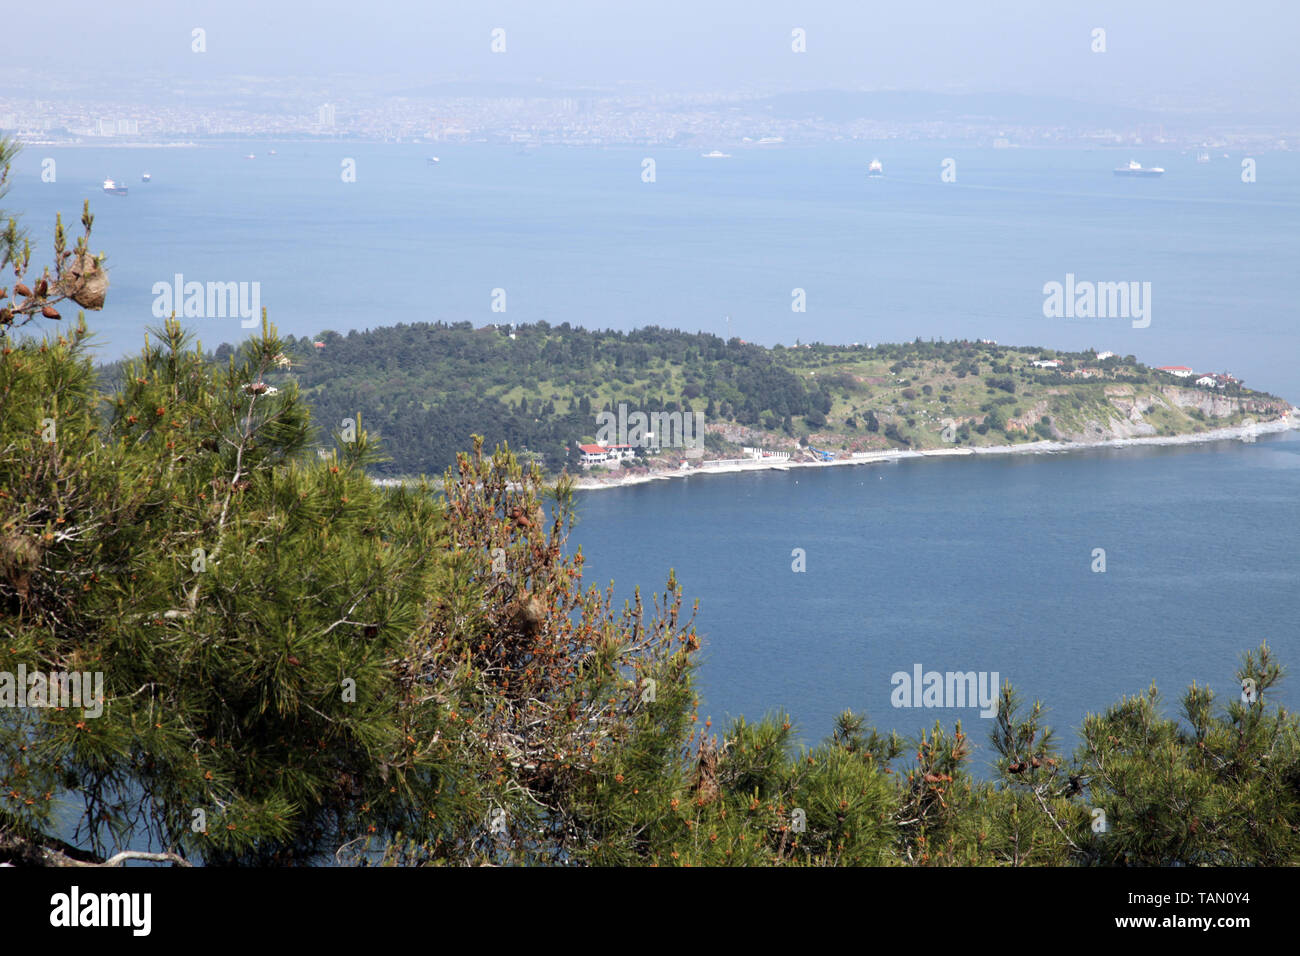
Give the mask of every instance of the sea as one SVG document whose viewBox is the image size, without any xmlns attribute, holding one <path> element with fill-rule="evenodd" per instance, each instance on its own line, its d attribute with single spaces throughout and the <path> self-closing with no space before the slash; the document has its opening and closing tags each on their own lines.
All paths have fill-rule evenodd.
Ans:
<svg viewBox="0 0 1300 956">
<path fill-rule="evenodd" d="M 1157 686 L 1166 716 L 1180 719 L 1182 695 L 1193 682 L 1215 691 L 1219 710 L 1242 695 L 1236 672 L 1242 653 L 1266 643 L 1293 675 L 1300 669 L 1300 431 L 1194 445 L 1103 448 L 1054 454 L 905 459 L 892 463 L 696 476 L 580 493 L 574 538 L 586 557 L 584 584 L 613 585 L 620 609 L 639 585 L 644 602 L 663 592 L 671 568 L 702 637 L 699 716 L 723 734 L 733 718 L 788 714 L 799 741 L 814 745 L 831 733 L 837 715 L 848 709 L 867 716 L 869 725 L 913 739 L 939 722 L 951 733 L 959 720 L 975 746 L 971 769 L 980 777 L 990 770 L 989 734 L 997 721 L 974 706 L 916 706 L 917 696 L 895 692 L 917 673 L 976 673 L 987 687 L 1009 682 L 1027 707 L 1041 700 L 1063 753 L 1072 754 L 1083 718 Z M 1264 695 L 1267 703 L 1300 707 L 1300 679 L 1292 676 Z"/>
<path fill-rule="evenodd" d="M 1212 151 L 1208 163 L 1181 149 L 980 148 L 949 142 L 861 142 L 811 146 L 594 147 L 246 142 L 183 147 L 83 148 L 30 145 L 17 158 L 1 208 L 21 215 L 40 261 L 47 260 L 55 212 L 72 227 L 88 198 L 95 217 L 92 250 L 107 252 L 111 283 L 107 308 L 88 316 L 103 360 L 138 350 L 145 328 L 158 325 L 158 289 L 175 281 L 253 283 L 280 331 L 303 335 L 420 321 L 572 324 L 617 330 L 652 325 L 729 335 L 766 345 L 986 338 L 1005 344 L 1116 351 L 1148 363 L 1234 373 L 1250 386 L 1300 403 L 1297 267 L 1300 251 L 1300 152 Z M 660 587 L 673 567 L 689 602 L 699 599 L 701 720 L 788 711 L 801 741 L 816 743 L 845 708 L 906 735 L 961 719 L 986 767 L 988 719 L 971 708 L 894 707 L 894 674 L 955 671 L 994 675 L 1046 706 L 1068 752 L 1083 717 L 1157 684 L 1171 717 L 1190 682 L 1209 684 L 1224 702 L 1241 694 L 1234 673 L 1240 653 L 1266 641 L 1292 669 L 1300 666 L 1296 605 L 1300 586 L 1300 438 L 1296 433 L 1217 443 L 708 476 L 582 494 L 574 541 L 587 554 L 588 582 L 615 582 L 619 599 Z M 1044 317 L 1044 284 L 1075 281 L 1151 283 L 1150 320 Z M 246 337 L 239 316 L 189 318 L 207 348 Z M 1167 170 L 1159 179 L 1114 177 L 1130 159 Z M 1265 698 L 1300 707 L 1300 685 L 1293 677 Z M 110 176 L 128 186 L 128 196 L 104 195 L 99 184 Z M 868 179 L 867 164 L 878 157 L 886 175 Z"/>
</svg>

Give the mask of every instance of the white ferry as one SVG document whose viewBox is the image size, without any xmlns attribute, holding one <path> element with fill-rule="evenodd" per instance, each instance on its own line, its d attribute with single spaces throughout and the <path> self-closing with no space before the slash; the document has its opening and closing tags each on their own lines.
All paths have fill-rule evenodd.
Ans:
<svg viewBox="0 0 1300 956">
<path fill-rule="evenodd" d="M 1160 167 L 1144 167 L 1138 162 L 1131 160 L 1126 166 L 1115 168 L 1114 174 L 1120 176 L 1153 177 L 1162 175 L 1165 170 Z"/>
</svg>

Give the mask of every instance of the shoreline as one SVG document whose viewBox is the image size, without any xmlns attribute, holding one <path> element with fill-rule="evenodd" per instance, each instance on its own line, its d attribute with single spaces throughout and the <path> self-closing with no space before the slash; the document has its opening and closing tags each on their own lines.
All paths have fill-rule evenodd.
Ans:
<svg viewBox="0 0 1300 956">
<path fill-rule="evenodd" d="M 674 470 L 607 478 L 577 478 L 574 490 L 591 491 L 616 488 L 701 475 L 716 475 L 867 464 L 931 457 L 973 457 L 991 455 L 1050 454 L 1136 446 L 1183 445 L 1242 439 L 1252 427 L 1256 435 L 1279 433 L 1300 428 L 1300 413 L 1293 409 L 1291 413 L 1278 419 L 1250 426 L 1240 425 L 1191 434 L 1110 439 L 1096 442 L 1067 442 L 1048 440 L 1024 444 L 925 450 L 896 450 L 855 453 L 853 457 L 828 461 L 799 461 L 727 460 L 724 464 L 711 467 L 707 464 L 682 470 Z"/>
</svg>

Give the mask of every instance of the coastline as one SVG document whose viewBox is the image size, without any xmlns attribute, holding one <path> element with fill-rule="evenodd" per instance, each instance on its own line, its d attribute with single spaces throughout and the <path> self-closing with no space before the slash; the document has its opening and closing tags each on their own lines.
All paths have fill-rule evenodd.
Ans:
<svg viewBox="0 0 1300 956">
<path fill-rule="evenodd" d="M 718 465 L 606 478 L 578 478 L 574 487 L 580 491 L 593 491 L 703 475 L 711 475 L 869 464 L 927 457 L 965 457 L 995 455 L 1051 454 L 1146 445 L 1179 445 L 1243 439 L 1251 428 L 1256 435 L 1278 433 L 1300 428 L 1300 410 L 1293 409 L 1289 414 L 1278 419 L 1250 426 L 1240 425 L 1191 434 L 1110 439 L 1096 442 L 1066 442 L 1049 440 L 1015 445 L 918 450 L 897 450 L 855 453 L 853 457 L 826 461 L 728 460 Z"/>
</svg>

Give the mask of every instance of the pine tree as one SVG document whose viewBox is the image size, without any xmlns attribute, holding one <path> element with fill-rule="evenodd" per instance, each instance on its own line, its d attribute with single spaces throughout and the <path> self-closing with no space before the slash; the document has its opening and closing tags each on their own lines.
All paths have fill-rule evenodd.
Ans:
<svg viewBox="0 0 1300 956">
<path fill-rule="evenodd" d="M 437 587 L 439 515 L 426 497 L 377 490 L 363 470 L 373 451 L 363 430 L 325 462 L 304 454 L 311 433 L 306 412 L 291 382 L 279 388 L 266 381 L 284 359 L 281 342 L 264 320 L 264 331 L 223 368 L 209 366 L 173 320 L 129 367 L 103 425 L 84 348 L 84 324 L 70 340 L 26 340 L 6 350 L 0 373 L 9 401 L 2 428 L 0 486 L 10 490 L 0 511 L 8 551 L 37 549 L 22 595 L 11 585 L 1 639 L 11 661 L 37 671 L 102 670 L 106 702 L 98 719 L 78 710 L 18 712 L 22 726 L 4 727 L 6 819 L 22 833 L 50 833 L 53 799 L 71 787 L 83 807 L 79 829 L 94 852 L 120 845 L 130 830 L 179 855 L 223 862 L 308 860 L 375 818 L 391 829 L 412 814 L 396 797 L 433 791 L 437 710 L 415 706 L 394 663 L 408 647 L 428 594 Z M 56 440 L 44 441 L 34 421 L 53 419 Z"/>
</svg>

